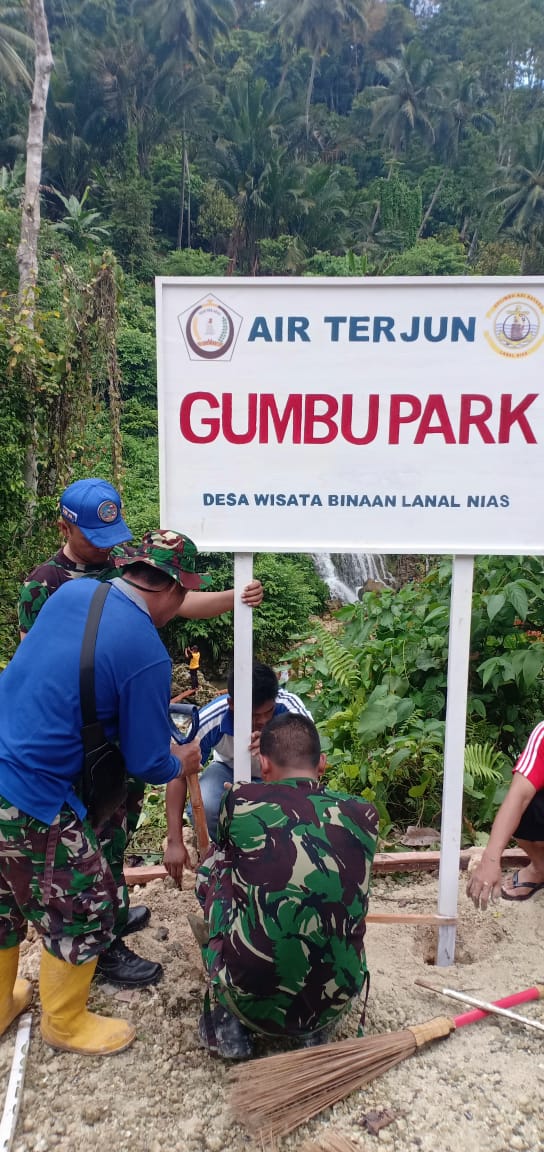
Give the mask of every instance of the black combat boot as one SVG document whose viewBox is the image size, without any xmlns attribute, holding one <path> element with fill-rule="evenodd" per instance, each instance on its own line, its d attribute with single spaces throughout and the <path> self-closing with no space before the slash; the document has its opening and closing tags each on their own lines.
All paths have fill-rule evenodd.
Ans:
<svg viewBox="0 0 544 1152">
<path fill-rule="evenodd" d="M 151 913 L 149 908 L 144 905 L 138 905 L 129 907 L 127 923 L 121 931 L 119 936 L 124 937 L 139 931 L 146 927 L 149 922 Z"/>
<path fill-rule="evenodd" d="M 117 939 L 108 949 L 99 956 L 97 967 L 97 973 L 105 980 L 114 984 L 133 988 L 144 987 L 154 984 L 160 979 L 163 973 L 162 966 L 157 962 L 151 962 L 139 956 L 128 948 L 121 939 Z"/>
</svg>

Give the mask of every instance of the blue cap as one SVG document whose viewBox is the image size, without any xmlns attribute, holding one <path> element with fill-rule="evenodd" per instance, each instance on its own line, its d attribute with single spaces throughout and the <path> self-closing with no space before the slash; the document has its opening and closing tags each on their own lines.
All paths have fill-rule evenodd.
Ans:
<svg viewBox="0 0 544 1152">
<path fill-rule="evenodd" d="M 63 519 L 79 528 L 88 541 L 99 548 L 111 548 L 116 545 L 132 539 L 132 534 L 121 516 L 121 498 L 118 492 L 110 483 L 98 478 L 76 480 L 63 493 L 60 499 L 60 511 Z"/>
</svg>

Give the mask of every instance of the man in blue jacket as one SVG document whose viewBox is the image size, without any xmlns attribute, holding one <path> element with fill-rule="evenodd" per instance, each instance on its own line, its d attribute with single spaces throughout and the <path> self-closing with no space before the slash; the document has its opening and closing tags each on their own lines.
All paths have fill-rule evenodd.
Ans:
<svg viewBox="0 0 544 1152">
<path fill-rule="evenodd" d="M 201 778 L 201 792 L 210 838 L 216 842 L 220 804 L 227 786 L 232 785 L 234 777 L 234 675 L 231 670 L 227 683 L 227 693 L 216 698 L 201 709 L 198 736 L 203 764 L 207 766 Z M 252 780 L 261 780 L 259 745 L 261 731 L 272 718 L 289 712 L 303 715 L 312 720 L 311 716 L 298 696 L 279 687 L 277 675 L 271 666 L 255 661 L 252 670 L 252 729 L 249 740 Z M 189 863 L 182 836 L 182 822 L 186 799 L 186 781 L 180 778 L 168 785 L 166 792 L 167 844 L 164 855 L 164 865 L 177 883 L 181 883 L 183 868 Z"/>
<path fill-rule="evenodd" d="M 42 1037 L 51 1047 L 101 1056 L 124 1049 L 136 1035 L 126 1021 L 104 1019 L 86 1011 L 89 988 L 100 955 L 112 943 L 118 901 L 116 883 L 77 790 L 83 759 L 79 667 L 82 639 L 96 581 L 88 579 L 66 582 L 43 607 L 31 632 L 0 677 L 0 1035 L 31 1001 L 31 985 L 17 978 L 19 947 L 30 921 L 43 940 L 40 980 Z M 149 532 L 130 557 L 121 557 L 122 571 L 111 583 L 98 628 L 94 665 L 97 715 L 108 739 L 118 741 L 128 774 L 162 785 L 200 766 L 199 745 L 172 746 L 169 719 L 171 663 L 157 630 L 177 614 L 187 590 L 202 586 L 202 577 L 195 571 L 196 547 L 188 538 L 170 531 Z"/>
<path fill-rule="evenodd" d="M 100 478 L 92 477 L 75 481 L 62 492 L 59 505 L 59 526 L 64 538 L 63 547 L 29 574 L 21 587 L 18 608 L 21 640 L 30 633 L 45 603 L 66 583 L 88 576 L 104 583 L 116 575 L 116 563 L 133 551 L 125 542 L 132 540 L 132 535 L 122 515 L 121 496 L 110 483 Z M 131 776 L 128 782 L 127 801 L 114 812 L 101 834 L 101 845 L 117 884 L 118 895 L 115 937 L 110 948 L 100 955 L 96 974 L 112 983 L 128 987 L 143 987 L 156 982 L 163 972 L 160 964 L 142 957 L 125 945 L 124 937 L 143 929 L 149 921 L 151 910 L 144 904 L 130 905 L 123 871 L 125 851 L 131 834 L 135 831 L 143 804 L 144 781 Z M 199 587 L 187 591 L 177 613 L 182 618 L 199 619 L 217 616 L 234 608 L 234 590 L 206 591 Z M 262 599 L 262 585 L 254 579 L 243 591 L 242 600 L 250 607 L 258 606 Z"/>
</svg>

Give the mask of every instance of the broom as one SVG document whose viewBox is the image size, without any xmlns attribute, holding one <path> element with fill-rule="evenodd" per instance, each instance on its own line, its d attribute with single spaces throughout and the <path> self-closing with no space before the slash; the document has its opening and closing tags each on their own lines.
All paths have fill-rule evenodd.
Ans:
<svg viewBox="0 0 544 1152">
<path fill-rule="evenodd" d="M 232 1072 L 229 1077 L 234 1084 L 229 1105 L 234 1116 L 251 1131 L 276 1137 L 283 1136 L 364 1085 L 374 1080 L 427 1044 L 488 1015 L 485 1011 L 476 1009 L 454 1018 L 440 1017 L 404 1030 L 362 1039 L 358 1038 L 323 1045 L 318 1047 L 266 1057 L 253 1062 L 250 1076 L 245 1069 Z M 507 1007 L 544 997 L 544 986 L 538 985 L 494 1002 L 500 1007 Z"/>
</svg>

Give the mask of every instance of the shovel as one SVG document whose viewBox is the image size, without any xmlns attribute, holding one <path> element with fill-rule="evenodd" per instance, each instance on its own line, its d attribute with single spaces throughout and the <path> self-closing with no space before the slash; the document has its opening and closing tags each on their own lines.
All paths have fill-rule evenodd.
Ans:
<svg viewBox="0 0 544 1152">
<path fill-rule="evenodd" d="M 173 738 L 178 744 L 188 743 L 196 737 L 199 726 L 199 709 L 195 705 L 179 703 L 171 703 L 169 709 L 171 720 L 171 730 Z M 205 812 L 202 799 L 198 774 L 187 775 L 187 781 L 193 816 L 194 827 L 196 835 L 199 856 L 201 861 L 208 850 L 210 841 L 208 832 Z M 189 732 L 185 735 L 181 733 L 172 718 L 175 714 L 190 717 L 191 723 Z"/>
</svg>

